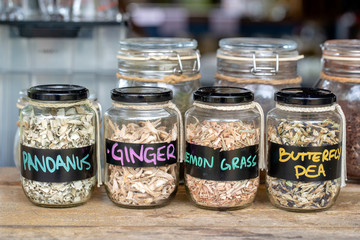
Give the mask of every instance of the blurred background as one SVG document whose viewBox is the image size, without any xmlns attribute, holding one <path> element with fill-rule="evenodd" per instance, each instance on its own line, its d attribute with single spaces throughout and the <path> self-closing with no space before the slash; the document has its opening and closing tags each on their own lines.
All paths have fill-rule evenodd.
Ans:
<svg viewBox="0 0 360 240">
<path fill-rule="evenodd" d="M 158 36 L 189 37 L 197 39 L 202 57 L 202 70 L 203 82 L 211 84 L 216 68 L 215 52 L 218 47 L 219 39 L 227 37 L 264 37 L 285 38 L 294 40 L 298 43 L 299 53 L 305 55 L 306 59 L 299 61 L 299 72 L 302 77 L 306 86 L 312 86 L 317 79 L 320 71 L 320 59 L 321 53 L 320 44 L 328 39 L 355 38 L 360 38 L 360 1 L 351 0 L 228 0 L 175 0 L 171 1 L 121 1 L 121 10 L 129 13 L 132 29 L 131 36 Z"/>
<path fill-rule="evenodd" d="M 118 41 L 126 37 L 182 37 L 195 38 L 198 42 L 198 47 L 201 53 L 201 84 L 212 85 L 216 70 L 216 53 L 219 39 L 229 37 L 270 37 L 291 39 L 297 41 L 299 52 L 306 57 L 299 61 L 298 70 L 303 79 L 303 86 L 313 86 L 318 79 L 321 67 L 320 61 L 321 53 L 320 44 L 329 39 L 360 38 L 360 0 L 183 0 L 165 0 L 157 1 L 137 0 L 133 1 L 115 0 L 0 0 L 0 146 L 0 166 L 14 166 L 13 155 L 19 108 L 22 104 L 20 91 L 36 84 L 53 83 L 74 83 L 84 85 L 90 89 L 106 110 L 110 105 L 109 91 L 117 85 L 116 73 Z"/>
</svg>

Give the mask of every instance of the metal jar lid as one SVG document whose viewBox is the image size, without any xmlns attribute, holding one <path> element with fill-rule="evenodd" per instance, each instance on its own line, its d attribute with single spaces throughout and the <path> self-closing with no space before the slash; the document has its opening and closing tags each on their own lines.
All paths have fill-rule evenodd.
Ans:
<svg viewBox="0 0 360 240">
<path fill-rule="evenodd" d="M 193 96 L 195 101 L 199 101 L 207 103 L 222 103 L 227 104 L 242 103 L 246 103 L 251 102 L 254 100 L 254 96 L 252 92 L 249 90 L 244 88 L 234 87 L 203 87 L 195 91 Z"/>
<path fill-rule="evenodd" d="M 336 101 L 336 97 L 331 91 L 323 89 L 313 88 L 285 88 L 274 94 L 276 95 L 274 97 L 276 102 L 285 104 L 298 105 L 327 105 L 332 104 Z"/>
<path fill-rule="evenodd" d="M 88 96 L 89 92 L 87 88 L 77 85 L 61 84 L 53 84 L 49 85 L 40 85 L 32 87 L 28 89 L 27 94 L 29 98 L 34 100 L 49 101 L 70 101 L 83 100 L 88 98 Z"/>
</svg>

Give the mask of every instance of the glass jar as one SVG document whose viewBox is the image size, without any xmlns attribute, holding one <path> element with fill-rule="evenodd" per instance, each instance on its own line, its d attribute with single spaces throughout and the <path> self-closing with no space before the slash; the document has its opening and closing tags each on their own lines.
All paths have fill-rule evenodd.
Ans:
<svg viewBox="0 0 360 240">
<path fill-rule="evenodd" d="M 254 97 L 252 92 L 244 88 L 226 87 L 204 87 L 194 92 L 194 105 L 185 113 L 185 134 L 186 142 L 185 165 L 185 185 L 187 193 L 192 202 L 199 207 L 216 210 L 232 210 L 245 207 L 253 203 L 259 184 L 259 158 L 262 160 L 263 144 L 261 133 L 263 126 L 263 112 L 259 104 L 253 102 Z"/>
<path fill-rule="evenodd" d="M 16 168 L 20 170 L 21 168 L 21 159 L 20 154 L 21 156 L 20 149 L 20 130 L 19 125 L 20 127 L 20 121 L 18 121 L 17 124 L 18 127 L 14 138 L 14 146 L 13 151 L 14 161 Z M 101 115 L 102 117 L 102 109 L 100 104 L 97 99 L 96 95 L 90 92 L 89 99 L 93 105 L 99 117 L 99 128 L 101 129 L 102 120 Z M 19 116 L 21 111 L 28 103 L 27 90 L 21 90 L 19 93 L 20 97 L 18 99 L 17 103 L 17 107 L 19 110 Z"/>
<path fill-rule="evenodd" d="M 360 133 L 357 129 L 360 124 L 360 46 L 360 40 L 327 40 L 322 46 L 323 53 L 322 58 L 322 69 L 321 78 L 317 86 L 321 88 L 328 89 L 335 93 L 342 108 L 346 116 L 347 134 L 347 144 L 346 148 L 347 156 L 347 175 L 348 179 L 353 180 L 360 181 Z"/>
<path fill-rule="evenodd" d="M 21 162 L 20 144 L 20 113 L 23 108 L 28 104 L 27 90 L 26 89 L 19 91 L 19 97 L 16 105 L 19 111 L 19 120 L 17 121 L 17 125 L 18 127 L 15 134 L 14 139 L 14 145 L 13 152 L 14 162 L 17 169 L 20 170 L 21 168 Z"/>
<path fill-rule="evenodd" d="M 276 107 L 267 114 L 267 138 L 268 164 L 266 186 L 271 203 L 277 207 L 292 211 L 314 211 L 327 209 L 333 205 L 340 191 L 340 186 L 344 186 L 346 173 L 345 162 L 346 155 L 344 151 L 345 119 L 340 107 L 336 102 L 336 98 L 334 94 L 327 90 L 307 88 L 285 88 L 275 94 Z"/>
<path fill-rule="evenodd" d="M 113 101 L 113 106 L 107 110 L 104 116 L 104 132 L 106 144 L 105 185 L 108 196 L 116 205 L 131 208 L 149 208 L 162 206 L 168 203 L 176 194 L 179 178 L 179 169 L 178 160 L 181 156 L 181 140 L 183 135 L 179 129 L 182 129 L 181 114 L 172 101 L 172 93 L 169 89 L 154 87 L 126 87 L 112 90 L 111 97 Z"/>
<path fill-rule="evenodd" d="M 197 41 L 192 39 L 182 38 L 131 38 L 120 41 L 120 49 L 118 52 L 118 71 L 117 76 L 119 80 L 119 87 L 142 86 L 164 87 L 172 90 L 174 95 L 173 101 L 181 111 L 183 113 L 191 106 L 192 94 L 200 85 L 200 55 L 197 49 Z"/>
<path fill-rule="evenodd" d="M 300 86 L 301 78 L 297 73 L 297 61 L 304 56 L 298 56 L 297 45 L 294 41 L 282 39 L 260 38 L 226 38 L 220 40 L 219 45 L 220 47 L 217 52 L 217 72 L 215 76 L 215 85 L 224 86 L 246 87 L 254 93 L 256 102 L 260 103 L 265 113 L 275 106 L 273 99 L 274 93 L 283 88 L 288 87 L 296 87 Z"/>
<path fill-rule="evenodd" d="M 85 203 L 90 197 L 96 182 L 96 172 L 99 168 L 99 144 L 98 117 L 91 103 L 88 99 L 88 90 L 82 86 L 60 84 L 58 85 L 43 85 L 32 87 L 28 90 L 29 104 L 21 110 L 20 123 L 21 179 L 24 192 L 30 201 L 37 205 L 45 207 L 71 207 Z"/>
</svg>

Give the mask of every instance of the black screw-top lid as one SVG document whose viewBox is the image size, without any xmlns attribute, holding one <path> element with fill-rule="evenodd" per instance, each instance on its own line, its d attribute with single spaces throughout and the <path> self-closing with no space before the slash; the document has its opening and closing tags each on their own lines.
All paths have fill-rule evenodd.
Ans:
<svg viewBox="0 0 360 240">
<path fill-rule="evenodd" d="M 63 101 L 80 100 L 87 99 L 88 97 L 89 92 L 87 88 L 78 85 L 60 84 L 52 84 L 50 85 L 40 85 L 29 88 L 27 92 L 28 97 L 35 100 L 52 101 Z"/>
<path fill-rule="evenodd" d="M 285 88 L 274 94 L 275 101 L 279 103 L 299 105 L 327 105 L 336 102 L 336 97 L 331 91 L 323 89 L 313 88 Z"/>
<path fill-rule="evenodd" d="M 136 103 L 142 103 L 159 102 L 168 101 L 172 100 L 173 97 L 172 90 L 166 88 L 154 87 L 127 87 L 123 88 L 117 88 L 112 90 L 111 93 L 111 99 L 115 101 L 123 102 Z"/>
<path fill-rule="evenodd" d="M 234 87 L 204 87 L 200 88 L 196 91 L 195 92 L 193 96 L 195 101 L 199 101 L 211 103 L 245 103 L 250 102 L 254 100 L 254 96 L 252 92 L 249 90 L 244 88 Z"/>
</svg>

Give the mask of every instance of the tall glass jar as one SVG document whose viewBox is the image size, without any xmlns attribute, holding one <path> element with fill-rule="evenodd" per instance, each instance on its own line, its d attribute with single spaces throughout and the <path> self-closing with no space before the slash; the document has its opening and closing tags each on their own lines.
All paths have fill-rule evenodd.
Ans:
<svg viewBox="0 0 360 240">
<path fill-rule="evenodd" d="M 181 114 L 177 108 L 172 102 L 172 93 L 169 89 L 153 87 L 126 87 L 112 90 L 111 97 L 113 101 L 113 106 L 107 110 L 104 116 L 105 138 L 106 146 L 105 185 L 109 198 L 117 205 L 130 208 L 149 208 L 162 206 L 168 203 L 175 195 L 177 190 L 179 177 L 179 168 L 178 161 L 181 155 L 181 141 L 183 134 L 179 131 L 182 129 Z"/>
<path fill-rule="evenodd" d="M 29 104 L 21 110 L 20 121 L 21 177 L 23 190 L 30 201 L 37 205 L 48 207 L 70 207 L 85 203 L 90 197 L 96 182 L 96 172 L 98 168 L 99 155 L 99 146 L 97 140 L 99 136 L 97 115 L 88 99 L 88 89 L 75 85 L 41 85 L 33 87 L 28 90 Z"/>
<path fill-rule="evenodd" d="M 245 87 L 254 92 L 256 102 L 260 103 L 266 113 L 276 105 L 273 99 L 274 93 L 283 88 L 288 87 L 295 87 L 300 86 L 301 78 L 297 73 L 297 61 L 303 57 L 298 55 L 297 45 L 294 41 L 282 39 L 260 38 L 226 38 L 220 40 L 219 45 L 220 47 L 217 52 L 217 71 L 215 84 L 221 86 L 228 86 Z"/>
<path fill-rule="evenodd" d="M 188 110 L 185 117 L 186 141 L 185 166 L 185 185 L 187 194 L 194 204 L 202 208 L 218 210 L 231 210 L 245 207 L 253 203 L 259 184 L 259 158 L 262 159 L 263 143 L 261 133 L 263 126 L 263 112 L 259 104 L 253 102 L 254 97 L 252 92 L 244 88 L 226 87 L 203 87 L 194 93 L 194 106 Z"/>
<path fill-rule="evenodd" d="M 347 173 L 348 179 L 360 181 L 360 131 L 358 131 L 358 127 L 360 124 L 360 40 L 327 40 L 322 46 L 323 53 L 322 58 L 322 69 L 321 78 L 317 86 L 322 88 L 329 89 L 337 95 L 338 101 L 345 113 L 347 122 L 347 144 L 346 148 L 347 156 Z"/>
<path fill-rule="evenodd" d="M 285 88 L 275 94 L 276 107 L 267 114 L 267 138 L 268 164 L 266 186 L 271 203 L 277 207 L 292 211 L 314 211 L 327 209 L 333 205 L 336 200 L 340 190 L 340 185 L 344 186 L 346 173 L 344 141 L 345 127 L 345 118 L 340 106 L 336 104 L 336 98 L 334 94 L 327 90 L 307 88 Z"/>
<path fill-rule="evenodd" d="M 120 41 L 120 48 L 118 52 L 118 71 L 117 76 L 119 80 L 118 87 L 143 86 L 165 87 L 172 90 L 174 95 L 173 101 L 181 111 L 183 113 L 191 106 L 192 94 L 200 85 L 200 55 L 197 49 L 197 41 L 192 39 L 182 38 L 131 38 Z"/>
</svg>

